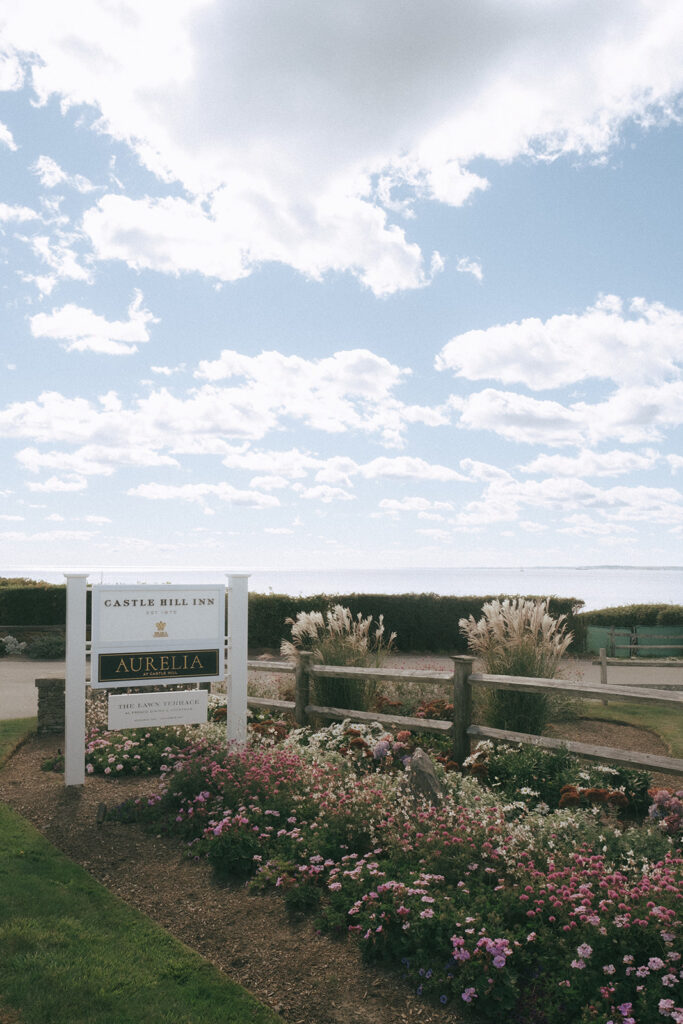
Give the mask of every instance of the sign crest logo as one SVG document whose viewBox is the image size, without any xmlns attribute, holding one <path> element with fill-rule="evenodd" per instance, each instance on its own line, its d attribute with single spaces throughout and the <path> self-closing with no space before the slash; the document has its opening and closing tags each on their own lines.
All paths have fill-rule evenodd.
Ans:
<svg viewBox="0 0 683 1024">
<path fill-rule="evenodd" d="M 156 625 L 156 629 L 153 635 L 155 638 L 159 638 L 168 637 L 168 633 L 166 631 L 166 621 L 160 621 L 155 624 Z"/>
</svg>

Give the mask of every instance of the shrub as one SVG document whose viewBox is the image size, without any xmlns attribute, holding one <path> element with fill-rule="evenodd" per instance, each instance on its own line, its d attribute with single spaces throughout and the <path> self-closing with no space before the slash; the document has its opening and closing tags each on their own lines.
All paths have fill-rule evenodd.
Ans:
<svg viewBox="0 0 683 1024">
<path fill-rule="evenodd" d="M 65 657 L 65 640 L 63 636 L 59 635 L 44 634 L 36 637 L 27 644 L 25 653 L 29 658 L 38 660 L 61 659 Z"/>
<path fill-rule="evenodd" d="M 564 614 L 555 620 L 548 612 L 548 601 L 533 602 L 522 598 L 495 600 L 483 605 L 483 617 L 476 622 L 473 616 L 459 621 L 460 629 L 467 638 L 469 650 L 484 661 L 486 673 L 537 678 L 553 678 L 573 638 L 571 633 L 565 633 Z M 487 701 L 486 716 L 488 723 L 495 728 L 540 734 L 551 717 L 551 703 L 545 695 L 529 694 L 505 691 L 491 691 Z"/>
<path fill-rule="evenodd" d="M 301 652 L 312 652 L 316 664 L 364 667 L 379 667 L 391 651 L 396 637 L 393 632 L 386 641 L 383 615 L 379 616 L 376 628 L 372 629 L 373 616 L 364 617 L 359 613 L 355 618 L 348 609 L 335 604 L 325 615 L 317 611 L 299 612 L 295 619 L 288 618 L 285 623 L 291 626 L 292 639 L 281 641 L 281 655 L 295 662 Z M 324 706 L 367 709 L 374 698 L 375 686 L 371 681 L 327 678 L 314 680 L 314 699 Z"/>
<path fill-rule="evenodd" d="M 666 789 L 660 789 L 653 794 L 653 802 L 648 811 L 649 818 L 660 823 L 660 827 L 669 835 L 675 838 L 679 843 L 683 843 L 683 788 L 674 793 Z"/>
<path fill-rule="evenodd" d="M 601 764 L 584 764 L 565 748 L 558 750 L 546 750 L 530 745 L 495 744 L 487 740 L 479 743 L 474 753 L 465 760 L 463 768 L 504 798 L 536 807 L 546 805 L 548 809 L 603 806 L 606 811 L 623 812 L 635 817 L 644 815 L 650 801 L 649 790 L 651 783 L 650 775 L 645 771 Z"/>
<path fill-rule="evenodd" d="M 23 654 L 27 645 L 25 641 L 18 641 L 13 635 L 7 635 L 0 638 L 0 656 L 15 656 Z"/>
</svg>

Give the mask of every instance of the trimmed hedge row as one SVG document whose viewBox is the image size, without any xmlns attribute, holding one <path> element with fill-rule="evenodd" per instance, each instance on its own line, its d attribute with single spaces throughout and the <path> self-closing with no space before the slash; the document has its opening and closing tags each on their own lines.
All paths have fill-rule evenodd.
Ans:
<svg viewBox="0 0 683 1024">
<path fill-rule="evenodd" d="M 485 602 L 504 595 L 470 596 L 445 596 L 433 594 L 367 594 L 292 596 L 288 595 L 249 593 L 249 644 L 251 648 L 279 649 L 280 640 L 290 634 L 284 620 L 295 617 L 299 611 L 317 610 L 324 613 L 332 604 L 343 604 L 355 615 L 372 615 L 375 620 L 383 613 L 387 632 L 397 631 L 397 649 L 404 652 L 415 650 L 465 652 L 466 645 L 458 626 L 459 619 L 471 615 L 478 619 Z M 567 615 L 568 627 L 576 635 L 571 649 L 579 653 L 585 650 L 586 630 L 589 625 L 611 627 L 683 625 L 683 605 L 630 605 L 585 612 L 579 611 L 583 603 L 580 599 L 551 597 L 550 610 L 554 616 Z M 45 626 L 64 626 L 66 617 L 66 586 L 0 578 L 0 626 L 40 627 Z"/>
<path fill-rule="evenodd" d="M 4 579 L 0 581 L 0 626 L 64 626 L 66 619 L 66 586 L 45 583 L 31 584 L 23 580 L 19 581 L 19 585 L 12 585 L 12 581 Z"/>
<path fill-rule="evenodd" d="M 372 616 L 375 621 L 383 613 L 387 636 L 392 632 L 397 632 L 396 649 L 400 651 L 441 651 L 465 653 L 468 646 L 458 627 L 459 618 L 480 617 L 483 604 L 497 597 L 502 599 L 505 595 L 473 596 L 445 596 L 433 594 L 380 594 L 314 595 L 306 597 L 294 597 L 287 595 L 251 593 L 249 597 L 249 647 L 254 648 L 279 648 L 281 638 L 289 638 L 289 628 L 285 624 L 286 618 L 296 618 L 296 612 L 317 610 L 324 613 L 332 604 L 340 604 L 349 608 L 353 615 Z M 581 650 L 586 633 L 573 611 L 584 603 L 578 599 L 551 597 L 549 609 L 553 616 L 567 615 L 569 629 L 575 633 L 575 648 Z"/>
<path fill-rule="evenodd" d="M 484 602 L 506 595 L 457 597 L 432 594 L 365 594 L 331 595 L 320 594 L 303 597 L 286 595 L 249 593 L 249 648 L 278 649 L 282 639 L 289 636 L 289 629 L 284 622 L 288 618 L 295 618 L 298 612 L 314 610 L 325 612 L 333 603 L 349 607 L 353 615 L 372 616 L 376 621 L 383 613 L 387 634 L 394 631 L 398 634 L 396 648 L 400 651 L 434 651 L 465 652 L 466 643 L 459 630 L 458 619 L 472 615 L 478 619 Z M 8 586 L 0 582 L 0 626 L 64 626 L 66 618 L 66 586 L 49 584 Z M 583 605 L 579 599 L 554 597 L 549 600 L 552 615 L 567 614 L 570 629 L 575 633 L 575 649 L 582 649 L 585 632 L 573 610 Z"/>
<path fill-rule="evenodd" d="M 657 604 L 636 604 L 613 607 L 580 613 L 579 618 L 585 626 L 593 626 L 629 628 L 637 626 L 647 626 L 672 625 L 683 626 L 683 605 Z"/>
</svg>

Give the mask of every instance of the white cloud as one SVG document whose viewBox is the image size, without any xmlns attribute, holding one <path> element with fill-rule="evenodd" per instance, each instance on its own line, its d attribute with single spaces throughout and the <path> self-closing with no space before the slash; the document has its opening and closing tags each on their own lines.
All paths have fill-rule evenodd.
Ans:
<svg viewBox="0 0 683 1024">
<path fill-rule="evenodd" d="M 478 260 L 467 257 L 462 257 L 457 260 L 456 269 L 460 272 L 472 274 L 479 282 L 483 281 L 483 269 L 480 261 Z"/>
<path fill-rule="evenodd" d="M 249 487 L 259 490 L 264 490 L 268 491 L 286 488 L 290 486 L 290 480 L 282 476 L 276 475 L 268 475 L 266 476 L 256 476 L 251 479 L 249 483 Z"/>
<path fill-rule="evenodd" d="M 22 87 L 24 80 L 24 73 L 21 63 L 14 54 L 4 52 L 0 54 L 0 91 L 16 91 Z"/>
<path fill-rule="evenodd" d="M 600 488 L 576 477 L 560 477 L 534 481 L 518 482 L 512 478 L 492 480 L 480 498 L 468 504 L 455 518 L 458 525 L 484 525 L 496 522 L 517 520 L 523 510 L 540 510 L 566 517 L 576 515 L 589 515 L 604 523 L 627 524 L 635 522 L 673 524 L 683 521 L 683 493 L 673 488 L 660 488 L 640 486 Z"/>
<path fill-rule="evenodd" d="M 13 135 L 7 125 L 0 121 L 0 145 L 4 145 L 12 151 L 16 151 L 18 148 L 14 140 Z"/>
<path fill-rule="evenodd" d="M 322 484 L 317 486 L 301 489 L 300 496 L 307 500 L 317 500 L 327 504 L 339 501 L 348 501 L 355 500 L 353 495 L 342 488 Z"/>
<path fill-rule="evenodd" d="M 642 472 L 653 468 L 659 460 L 659 456 L 654 452 L 643 454 L 621 450 L 613 450 L 602 453 L 585 450 L 575 457 L 541 454 L 529 463 L 519 467 L 522 472 L 537 474 L 547 474 L 557 476 L 589 477 L 594 476 L 617 476 L 634 472 Z"/>
<path fill-rule="evenodd" d="M 443 266 L 437 253 L 426 271 L 419 246 L 406 240 L 404 230 L 387 223 L 385 212 L 355 196 L 321 201 L 300 224 L 284 198 L 279 201 L 247 193 L 239 206 L 232 190 L 224 197 L 216 196 L 208 212 L 204 204 L 177 198 L 135 200 L 122 195 L 107 195 L 84 215 L 83 224 L 99 259 L 121 259 L 137 270 L 150 269 L 173 274 L 196 271 L 222 281 L 234 281 L 246 276 L 263 262 L 280 262 L 292 266 L 308 277 L 319 280 L 327 273 L 350 271 L 377 295 L 386 295 L 400 289 L 424 287 Z"/>
<path fill-rule="evenodd" d="M 28 489 L 34 492 L 76 492 L 81 491 L 87 488 L 87 480 L 83 477 L 73 474 L 65 478 L 60 478 L 53 476 L 41 483 L 29 482 L 27 485 Z"/>
<path fill-rule="evenodd" d="M 117 355 L 125 355 L 137 352 L 137 344 L 149 341 L 148 324 L 158 322 L 151 312 L 142 308 L 143 296 L 137 289 L 129 307 L 127 321 L 110 321 L 88 309 L 69 304 L 54 310 L 49 314 L 41 313 L 29 318 L 32 335 L 38 338 L 50 338 L 65 342 L 63 347 L 68 351 L 88 351 Z"/>
<path fill-rule="evenodd" d="M 57 283 L 64 280 L 78 281 L 90 285 L 93 281 L 92 269 L 82 265 L 74 247 L 79 240 L 74 236 L 57 232 L 53 238 L 43 235 L 39 235 L 22 239 L 29 244 L 37 258 L 46 264 L 52 272 L 46 275 L 26 277 L 25 280 L 33 280 L 43 294 L 50 294 Z"/>
<path fill-rule="evenodd" d="M 214 498 L 229 505 L 240 506 L 256 509 L 277 507 L 280 503 L 276 497 L 256 491 L 238 489 L 227 483 L 223 482 L 217 484 L 198 484 L 168 485 L 155 483 L 143 484 L 128 490 L 127 494 L 155 501 L 183 501 L 195 503 L 205 506 L 209 498 Z"/>
<path fill-rule="evenodd" d="M 69 175 L 50 157 L 41 155 L 35 163 L 33 169 L 44 188 L 54 188 L 58 185 L 65 184 L 76 189 L 80 193 L 85 194 L 94 190 L 95 186 L 84 176 L 79 174 Z"/>
<path fill-rule="evenodd" d="M 444 482 L 459 481 L 466 479 L 463 475 L 448 467 L 442 465 L 429 463 L 422 459 L 416 457 L 402 456 L 394 458 L 380 457 L 368 463 L 358 467 L 359 474 L 368 479 L 388 478 L 393 479 L 408 479 L 427 480 Z"/>
<path fill-rule="evenodd" d="M 642 299 L 632 299 L 626 316 L 621 300 L 609 295 L 581 314 L 556 315 L 544 322 L 536 318 L 466 332 L 449 341 L 437 356 L 435 366 L 440 370 L 451 370 L 458 376 L 473 380 L 496 379 L 507 385 L 519 383 L 536 390 L 563 387 L 590 378 L 611 379 L 621 384 L 650 383 L 667 379 L 679 373 L 683 348 L 683 314 L 658 303 L 648 303 Z"/>
<path fill-rule="evenodd" d="M 174 367 L 162 366 L 150 366 L 151 372 L 163 376 L 171 376 L 177 373 L 183 372 L 186 368 L 184 363 Z"/>
<path fill-rule="evenodd" d="M 467 397 L 451 396 L 450 406 L 460 413 L 459 425 L 466 429 L 491 431 L 510 441 L 549 446 L 575 445 L 580 447 L 599 444 L 617 437 L 622 444 L 650 443 L 661 440 L 665 432 L 683 424 L 683 381 L 677 380 L 657 385 L 647 385 L 619 388 L 604 400 L 593 404 L 579 402 L 567 405 L 551 400 L 541 400 L 514 392 L 486 388 Z"/>
<path fill-rule="evenodd" d="M 550 400 L 540 400 L 512 392 L 504 392 L 489 388 L 465 398 L 453 399 L 453 406 L 460 409 L 460 425 L 468 429 L 492 431 L 509 440 L 534 444 L 562 445 L 578 443 L 586 426 L 585 420 L 579 411 Z"/>
<path fill-rule="evenodd" d="M 36 473 L 43 469 L 55 469 L 62 472 L 69 472 L 84 476 L 93 475 L 110 476 L 121 466 L 149 467 L 154 466 L 179 466 L 178 460 L 169 455 L 163 455 L 153 450 L 134 446 L 126 447 L 101 445 L 86 445 L 73 452 L 55 451 L 41 452 L 35 448 L 21 449 L 15 457 L 26 470 Z"/>
<path fill-rule="evenodd" d="M 475 157 L 549 159 L 563 153 L 602 154 L 628 119 L 649 123 L 672 119 L 683 76 L 680 58 L 682 28 L 678 0 L 624 0 L 596 5 L 574 0 L 551 6 L 519 0 L 502 5 L 491 0 L 431 0 L 428 8 L 385 1 L 348 0 L 342 7 L 313 0 L 277 5 L 261 0 L 239 5 L 193 0 L 171 5 L 154 0 L 134 8 L 66 0 L 46 16 L 42 0 L 24 0 L 4 12 L 6 39 L 20 52 L 32 55 L 32 80 L 41 102 L 56 94 L 64 107 L 87 103 L 102 111 L 95 127 L 127 142 L 160 180 L 181 182 L 189 198 L 174 205 L 178 230 L 175 239 L 169 221 L 171 206 L 107 196 L 84 221 L 99 254 L 174 273 L 187 268 L 232 281 L 265 260 L 281 260 L 311 276 L 342 270 L 351 272 L 379 295 L 428 281 L 427 258 L 385 216 L 396 208 L 392 190 L 459 206 L 488 184 L 468 166 Z M 17 76 L 16 52 L 11 87 Z"/>
<path fill-rule="evenodd" d="M 9 205 L 4 203 L 0 203 L 0 222 L 15 222 L 19 223 L 33 220 L 40 219 L 40 215 L 35 211 L 28 207 L 16 205 Z"/>
<path fill-rule="evenodd" d="M 28 542 L 32 544 L 37 543 L 47 542 L 56 546 L 70 541 L 83 542 L 91 540 L 94 535 L 92 531 L 66 530 L 53 530 L 31 533 L 20 531 L 14 531 L 0 532 L 0 540 L 5 540 L 9 542 Z"/>
<path fill-rule="evenodd" d="M 353 429 L 380 433 L 386 444 L 400 444 L 407 424 L 417 422 L 432 424 L 448 421 L 446 412 L 439 408 L 405 405 L 394 397 L 394 391 L 412 371 L 397 366 L 365 349 L 339 351 L 326 358 L 311 360 L 270 351 L 253 357 L 225 349 L 217 360 L 200 362 L 195 377 L 212 381 L 236 379 L 242 382 L 238 388 L 224 390 L 225 397 L 238 396 L 241 403 L 253 404 L 265 424 L 269 424 L 275 414 L 297 418 L 315 429 L 333 433 Z"/>
<path fill-rule="evenodd" d="M 438 510 L 453 511 L 453 506 L 450 502 L 433 501 L 417 496 L 400 499 L 382 499 L 379 503 L 380 508 L 390 513 L 401 512 L 426 512 L 434 510 Z"/>
<path fill-rule="evenodd" d="M 634 528 L 623 524 L 603 521 L 584 514 L 576 514 L 565 518 L 566 525 L 558 527 L 558 532 L 586 537 L 597 537 L 606 542 L 616 542 L 636 532 Z"/>
</svg>

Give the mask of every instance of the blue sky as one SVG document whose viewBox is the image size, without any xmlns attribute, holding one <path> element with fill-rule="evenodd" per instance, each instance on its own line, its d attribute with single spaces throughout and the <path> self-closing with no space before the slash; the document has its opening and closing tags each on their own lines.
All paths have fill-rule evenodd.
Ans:
<svg viewBox="0 0 683 1024">
<path fill-rule="evenodd" d="M 683 161 L 683 18 L 678 1 L 429 0 L 418 3 L 231 0 L 125 3 L 0 4 L 0 568 L 209 567 L 287 569 L 495 565 L 680 564 L 683 560 L 681 165 Z"/>
</svg>

